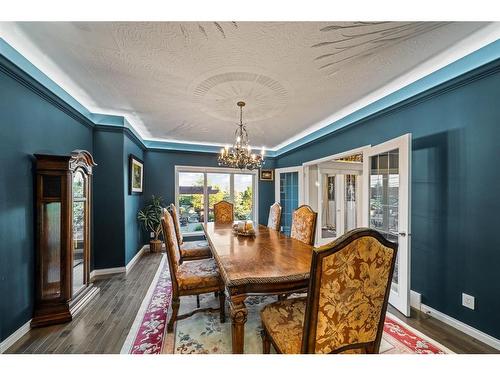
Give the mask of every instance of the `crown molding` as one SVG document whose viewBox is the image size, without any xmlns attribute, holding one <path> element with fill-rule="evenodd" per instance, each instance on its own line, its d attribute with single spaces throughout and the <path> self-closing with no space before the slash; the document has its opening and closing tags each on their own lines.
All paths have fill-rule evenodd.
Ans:
<svg viewBox="0 0 500 375">
<path fill-rule="evenodd" d="M 352 110 L 347 109 L 340 114 L 334 114 L 327 122 L 317 126 L 317 128 L 310 131 L 305 131 L 303 134 L 283 143 L 275 148 L 277 157 L 321 138 L 347 126 L 349 126 L 397 104 L 417 96 L 434 88 L 441 85 L 500 58 L 500 23 L 499 25 L 496 40 L 476 50 L 425 76 L 399 88 L 395 91 L 389 92 L 378 99 L 370 103 L 363 104 L 356 103 L 351 106 Z"/>
<path fill-rule="evenodd" d="M 400 101 L 395 104 L 384 107 L 380 110 L 366 116 L 362 116 L 358 119 L 353 119 L 344 124 L 337 129 L 303 143 L 283 152 L 277 152 L 279 158 L 289 154 L 303 149 L 308 146 L 331 136 L 338 132 L 341 132 L 353 127 L 374 119 L 391 114 L 402 109 L 413 106 L 469 84 L 473 82 L 494 74 L 500 72 L 500 58 L 472 71 L 469 71 L 458 77 L 422 92 L 407 99 Z"/>
<path fill-rule="evenodd" d="M 341 114 L 337 113 L 330 117 L 327 122 L 319 123 L 300 134 L 275 147 L 266 150 L 266 157 L 275 158 L 302 147 L 344 128 L 358 123 L 375 115 L 381 114 L 389 109 L 393 111 L 397 104 L 405 104 L 409 99 L 418 97 L 436 87 L 500 58 L 500 24 L 492 23 L 486 37 L 478 38 L 483 43 L 496 35 L 495 41 L 464 56 L 427 75 L 384 95 L 369 104 L 363 105 L 358 104 L 358 109 L 345 109 Z M 219 153 L 221 145 L 156 139 L 144 139 L 124 116 L 108 114 L 92 113 L 73 97 L 0 37 L 0 70 L 6 73 L 33 91 L 38 95 L 86 126 L 108 131 L 121 129 L 137 144 L 143 149 L 209 153 Z M 475 40 L 477 49 L 479 42 Z M 469 53 L 472 47 L 468 45 Z"/>
</svg>

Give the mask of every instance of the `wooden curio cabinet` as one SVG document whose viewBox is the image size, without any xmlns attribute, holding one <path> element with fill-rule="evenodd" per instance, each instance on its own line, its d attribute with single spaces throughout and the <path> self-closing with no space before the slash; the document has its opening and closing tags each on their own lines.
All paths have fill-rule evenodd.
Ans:
<svg viewBox="0 0 500 375">
<path fill-rule="evenodd" d="M 92 168 L 96 165 L 90 153 L 83 150 L 75 150 L 68 156 L 35 154 L 36 162 L 36 273 L 35 278 L 36 286 L 34 315 L 30 326 L 35 327 L 68 322 L 83 303 L 97 292 L 90 282 L 90 250 L 91 186 Z"/>
</svg>

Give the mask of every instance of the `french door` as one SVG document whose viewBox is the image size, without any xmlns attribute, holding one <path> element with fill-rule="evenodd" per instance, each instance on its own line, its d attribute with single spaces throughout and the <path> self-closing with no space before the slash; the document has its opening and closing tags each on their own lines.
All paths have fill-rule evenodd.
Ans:
<svg viewBox="0 0 500 375">
<path fill-rule="evenodd" d="M 411 165 L 411 133 L 402 136 L 369 148 L 363 152 L 363 172 L 367 178 L 364 188 L 363 207 L 363 224 L 380 232 L 390 241 L 398 243 L 398 253 L 391 287 L 389 303 L 408 317 L 410 313 L 409 297 L 410 287 L 410 242 L 411 238 L 410 227 L 410 187 Z"/>
<path fill-rule="evenodd" d="M 293 211 L 297 209 L 297 207 L 301 205 L 303 201 L 303 171 L 302 167 L 290 167 L 288 168 L 280 168 L 275 170 L 275 201 L 280 203 L 282 207 L 281 231 L 287 235 L 290 235 L 292 218 Z"/>
<path fill-rule="evenodd" d="M 316 245 L 323 245 L 334 240 L 350 230 L 360 226 L 361 207 L 362 163 L 352 163 L 332 162 L 328 169 L 318 168 L 318 206 L 319 208 L 318 213 L 317 236 Z"/>
</svg>

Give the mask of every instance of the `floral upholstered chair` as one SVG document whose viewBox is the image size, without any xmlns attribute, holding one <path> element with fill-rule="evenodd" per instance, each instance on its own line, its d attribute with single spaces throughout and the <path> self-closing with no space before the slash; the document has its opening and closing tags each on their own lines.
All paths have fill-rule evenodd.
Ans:
<svg viewBox="0 0 500 375">
<path fill-rule="evenodd" d="M 293 213 L 292 219 L 291 232 L 290 237 L 294 238 L 303 242 L 310 245 L 314 245 L 315 238 L 316 226 L 317 213 L 313 211 L 311 207 L 307 205 L 302 205 L 296 209 Z"/>
<path fill-rule="evenodd" d="M 195 310 L 191 313 L 178 316 L 180 304 L 180 297 L 190 295 L 194 295 L 198 296 L 205 293 L 217 292 L 220 304 L 220 321 L 225 322 L 225 296 L 223 291 L 224 285 L 220 277 L 217 265 L 213 258 L 189 261 L 190 262 L 180 263 L 180 250 L 176 233 L 174 221 L 171 214 L 165 209 L 162 216 L 162 226 L 166 247 L 172 286 L 172 315 L 167 326 L 167 331 L 172 333 L 174 321 L 186 318 L 198 312 L 205 311 L 214 311 L 218 309 L 207 308 Z"/>
<path fill-rule="evenodd" d="M 217 224 L 224 224 L 233 223 L 234 219 L 234 215 L 233 204 L 229 202 L 225 201 L 221 201 L 219 202 L 214 204 L 214 222 Z"/>
<path fill-rule="evenodd" d="M 274 203 L 274 204 L 270 206 L 268 221 L 267 227 L 277 231 L 280 231 L 281 221 L 281 214 L 282 210 L 281 205 L 277 202 Z"/>
<path fill-rule="evenodd" d="M 207 241 L 192 241 L 184 242 L 183 236 L 181 231 L 177 208 L 174 204 L 170 204 L 168 210 L 172 216 L 175 226 L 176 237 L 180 247 L 180 264 L 184 261 L 195 260 L 210 258 L 212 254 L 211 250 Z"/>
<path fill-rule="evenodd" d="M 269 353 L 271 343 L 278 353 L 378 353 L 381 339 L 398 245 L 388 241 L 377 231 L 366 228 L 359 228 L 351 231 L 325 246 L 314 249 L 310 273 L 310 280 L 307 297 L 290 299 L 276 302 L 266 306 L 261 312 L 263 332 L 263 353 Z"/>
</svg>

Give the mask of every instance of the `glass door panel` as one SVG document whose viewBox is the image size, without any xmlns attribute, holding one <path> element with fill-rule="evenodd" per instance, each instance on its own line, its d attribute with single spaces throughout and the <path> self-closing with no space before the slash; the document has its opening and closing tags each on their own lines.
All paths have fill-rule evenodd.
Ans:
<svg viewBox="0 0 500 375">
<path fill-rule="evenodd" d="M 213 208 L 214 204 L 219 202 L 223 200 L 230 201 L 230 194 L 231 196 L 230 187 L 230 174 L 222 173 L 207 173 L 207 183 L 208 205 L 208 221 L 213 223 L 214 219 L 214 210 Z"/>
<path fill-rule="evenodd" d="M 293 211 L 297 209 L 299 204 L 299 172 L 286 172 L 284 173 L 279 173 L 279 200 L 282 207 L 282 232 L 290 236 Z"/>
<path fill-rule="evenodd" d="M 202 224 L 204 221 L 204 173 L 180 172 L 178 176 L 178 180 L 179 214 L 179 219 L 181 228 L 181 232 L 186 233 L 198 232 L 203 230 Z"/>
<path fill-rule="evenodd" d="M 72 284 L 72 295 L 74 296 L 81 290 L 85 283 L 84 273 L 85 273 L 84 265 L 85 257 L 85 240 L 86 236 L 85 231 L 86 203 L 85 178 L 82 172 L 76 171 L 73 177 L 72 191 L 73 193 L 73 211 L 72 209 L 73 232 L 72 236 L 73 240 L 73 252 L 72 267 L 73 271 Z"/>
<path fill-rule="evenodd" d="M 60 297 L 62 293 L 61 286 L 61 235 L 61 202 L 51 202 L 42 204 L 42 217 L 43 233 L 49 234 L 41 238 L 42 245 L 47 251 L 42 255 L 41 260 L 44 265 L 42 268 L 42 298 L 47 299 L 55 299 Z"/>
<path fill-rule="evenodd" d="M 395 149 L 387 152 L 376 155 L 370 158 L 371 169 L 370 170 L 370 213 L 370 227 L 375 229 L 382 233 L 385 238 L 392 242 L 398 242 L 399 186 L 399 173 L 398 158 L 399 150 Z M 392 285 L 392 289 L 398 291 L 398 261 L 396 261 Z M 391 166 L 388 160 L 393 160 Z"/>
<path fill-rule="evenodd" d="M 345 181 L 344 186 L 345 186 L 344 207 L 344 233 L 356 228 L 357 226 L 357 199 L 359 186 L 358 180 L 359 180 L 358 176 L 349 174 L 344 177 Z"/>
<path fill-rule="evenodd" d="M 235 220 L 252 220 L 253 216 L 253 176 L 248 174 L 234 174 L 234 210 Z"/>
<path fill-rule="evenodd" d="M 336 189 L 336 175 L 323 175 L 322 182 L 323 180 L 323 187 L 322 191 L 323 195 L 323 202 L 325 202 L 322 206 L 322 213 L 321 218 L 322 222 L 321 231 L 321 239 L 332 239 L 337 237 L 337 212 Z"/>
</svg>

